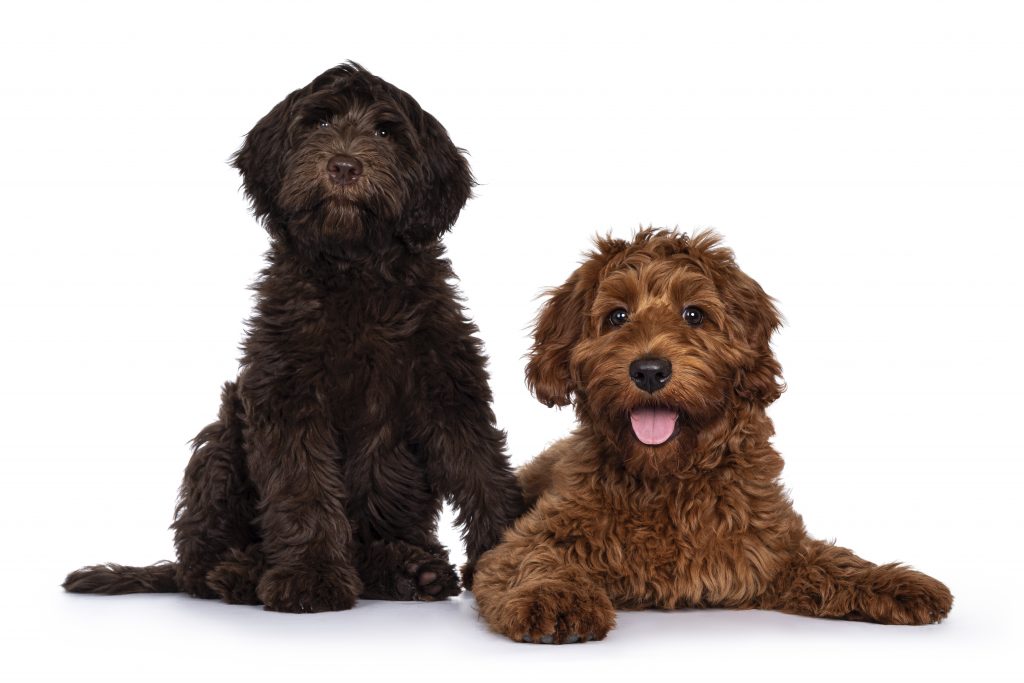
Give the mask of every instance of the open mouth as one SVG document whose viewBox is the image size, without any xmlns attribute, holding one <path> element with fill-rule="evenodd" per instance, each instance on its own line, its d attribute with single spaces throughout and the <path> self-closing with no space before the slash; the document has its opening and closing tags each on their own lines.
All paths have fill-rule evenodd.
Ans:
<svg viewBox="0 0 1024 683">
<path fill-rule="evenodd" d="M 676 434 L 680 412 L 674 408 L 656 407 L 642 407 L 630 410 L 630 419 L 633 432 L 637 439 L 646 445 L 655 446 L 666 443 Z"/>
</svg>

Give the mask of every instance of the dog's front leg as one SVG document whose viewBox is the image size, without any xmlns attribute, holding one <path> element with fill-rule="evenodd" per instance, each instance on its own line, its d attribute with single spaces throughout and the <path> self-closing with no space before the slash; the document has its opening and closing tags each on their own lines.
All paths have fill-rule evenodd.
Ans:
<svg viewBox="0 0 1024 683">
<path fill-rule="evenodd" d="M 457 508 L 456 524 L 462 526 L 468 561 L 462 571 L 464 588 L 472 590 L 474 567 L 481 554 L 498 543 L 503 533 L 525 510 L 522 492 L 509 463 L 504 432 L 498 429 L 490 405 L 492 399 L 480 343 L 474 335 L 475 328 L 457 307 L 446 303 L 429 318 L 439 326 L 425 329 L 420 343 L 431 350 L 423 360 L 419 418 L 413 426 L 412 438 L 424 452 L 431 484 Z M 453 292 L 447 302 L 455 302 L 456 296 Z"/>
<path fill-rule="evenodd" d="M 257 521 L 261 534 L 261 546 L 267 567 L 258 584 L 257 596 L 267 609 L 288 612 L 318 612 L 351 608 L 362 588 L 351 558 L 352 531 L 344 509 L 345 492 L 338 470 L 334 436 L 315 381 L 299 377 L 257 377 L 252 367 L 240 384 L 246 416 L 245 445 L 250 473 L 259 496 Z"/>
<path fill-rule="evenodd" d="M 604 638 L 615 625 L 615 610 L 606 589 L 600 584 L 600 568 L 588 565 L 585 552 L 557 540 L 563 520 L 559 520 L 556 513 L 534 509 L 524 517 L 496 548 L 484 554 L 477 567 L 474 591 L 480 614 L 494 630 L 516 641 L 550 644 L 574 643 Z"/>
<path fill-rule="evenodd" d="M 488 404 L 489 396 L 462 394 L 450 402 L 435 400 L 433 416 L 421 434 L 428 461 L 428 473 L 432 482 L 457 509 L 456 524 L 462 526 L 468 560 L 462 571 L 464 587 L 472 589 L 474 567 L 481 554 L 498 543 L 503 533 L 525 510 L 521 491 L 510 466 L 505 451 L 505 435 L 494 426 L 494 417 Z"/>
</svg>

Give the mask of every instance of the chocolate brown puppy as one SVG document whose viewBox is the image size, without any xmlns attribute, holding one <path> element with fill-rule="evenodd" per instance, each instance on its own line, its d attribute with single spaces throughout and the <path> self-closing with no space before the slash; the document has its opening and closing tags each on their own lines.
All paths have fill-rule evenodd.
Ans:
<svg viewBox="0 0 1024 683">
<path fill-rule="evenodd" d="M 765 409 L 782 394 L 781 370 L 768 342 L 781 321 L 773 302 L 756 282 L 738 268 L 732 254 L 708 231 L 690 237 L 670 231 L 641 230 L 632 241 L 604 239 L 562 287 L 553 290 L 537 321 L 526 379 L 539 400 L 549 405 L 574 405 L 580 426 L 570 437 L 557 442 L 518 473 L 530 510 L 479 563 L 474 589 L 480 613 L 495 631 L 525 642 L 567 643 L 604 638 L 615 622 L 615 609 L 721 607 L 770 609 L 803 615 L 896 624 L 928 624 L 945 618 L 953 602 L 948 588 L 935 579 L 899 564 L 874 565 L 844 548 L 810 538 L 778 479 L 784 462 L 768 441 L 775 431 Z"/>
<path fill-rule="evenodd" d="M 199 433 L 185 474 L 173 527 L 178 561 L 146 567 L 92 566 L 71 573 L 63 584 L 67 591 L 104 594 L 173 591 L 293 613 L 348 609 L 359 598 L 438 600 L 459 593 L 458 577 L 436 535 L 436 522 L 443 498 L 457 506 L 469 558 L 464 577 L 468 586 L 476 560 L 522 511 L 522 499 L 507 460 L 504 434 L 495 427 L 481 343 L 459 304 L 440 237 L 451 227 L 471 193 L 472 177 L 465 158 L 436 119 L 422 109 L 412 97 L 352 62 L 330 69 L 280 102 L 254 127 L 233 159 L 254 210 L 271 237 L 268 265 L 254 286 L 258 303 L 244 344 L 239 377 L 224 386 L 219 418 Z"/>
</svg>

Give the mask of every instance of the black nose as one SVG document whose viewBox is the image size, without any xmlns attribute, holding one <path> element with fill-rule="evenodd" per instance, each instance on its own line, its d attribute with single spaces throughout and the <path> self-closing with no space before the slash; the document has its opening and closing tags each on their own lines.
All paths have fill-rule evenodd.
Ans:
<svg viewBox="0 0 1024 683">
<path fill-rule="evenodd" d="M 341 185 L 347 185 L 356 181 L 363 171 L 363 164 L 357 159 L 347 155 L 336 155 L 329 160 L 327 166 L 327 171 L 330 178 L 334 183 Z"/>
<path fill-rule="evenodd" d="M 632 362 L 629 368 L 629 375 L 637 387 L 649 393 L 653 393 L 661 389 L 667 382 L 671 375 L 671 364 L 669 360 L 658 358 L 642 358 Z"/>
</svg>

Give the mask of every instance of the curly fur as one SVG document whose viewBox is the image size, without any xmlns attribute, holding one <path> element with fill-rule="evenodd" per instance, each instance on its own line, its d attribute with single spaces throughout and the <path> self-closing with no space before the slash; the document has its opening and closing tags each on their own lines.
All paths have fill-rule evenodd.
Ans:
<svg viewBox="0 0 1024 683">
<path fill-rule="evenodd" d="M 780 369 L 768 342 L 781 321 L 771 299 L 735 263 L 732 253 L 710 232 L 687 236 L 648 229 L 639 232 L 631 242 L 604 238 L 564 285 L 553 290 L 537 321 L 526 379 L 539 400 L 549 405 L 574 404 L 580 426 L 518 472 L 529 511 L 479 563 L 474 590 L 481 614 L 494 630 L 518 641 L 560 643 L 604 638 L 615 622 L 615 609 L 710 607 L 774 609 L 796 614 L 897 624 L 925 624 L 941 620 L 952 607 L 950 591 L 937 580 L 898 564 L 877 566 L 840 547 L 810 538 L 778 480 L 784 463 L 769 442 L 774 429 L 764 409 L 782 393 Z M 659 446 L 646 445 L 636 436 L 628 414 L 643 405 L 679 411 L 674 434 Z M 630 377 L 630 364 L 638 358 L 663 357 L 671 362 L 671 375 L 662 389 L 646 392 Z M 680 315 L 685 307 L 697 307 L 705 314 L 701 324 L 689 326 Z M 628 322 L 615 327 L 608 318 L 617 308 L 628 311 Z"/>
<path fill-rule="evenodd" d="M 407 94 L 352 63 L 332 68 L 286 98 L 252 128 L 234 159 L 255 212 L 271 236 L 268 265 L 255 285 L 257 303 L 244 346 L 239 377 L 224 387 L 218 420 L 198 433 L 185 475 L 173 525 L 178 562 L 145 567 L 94 566 L 71 573 L 63 586 L 69 591 L 99 593 L 174 591 L 290 612 L 349 609 L 359 596 L 386 599 L 438 599 L 459 593 L 458 577 L 436 535 L 436 518 L 445 497 L 458 508 L 469 560 L 463 576 L 468 586 L 476 560 L 522 511 L 522 500 L 506 458 L 504 434 L 495 428 L 480 341 L 458 303 L 451 270 L 439 241 L 469 198 L 473 182 L 468 165 L 441 125 Z M 348 155 L 362 162 L 362 176 L 348 185 L 331 181 L 327 166 L 334 155 Z"/>
</svg>

